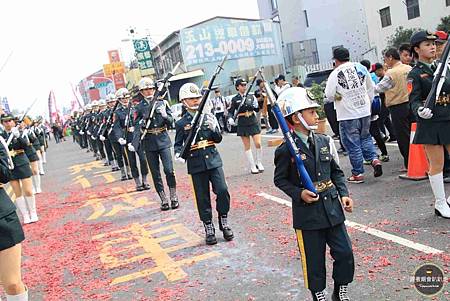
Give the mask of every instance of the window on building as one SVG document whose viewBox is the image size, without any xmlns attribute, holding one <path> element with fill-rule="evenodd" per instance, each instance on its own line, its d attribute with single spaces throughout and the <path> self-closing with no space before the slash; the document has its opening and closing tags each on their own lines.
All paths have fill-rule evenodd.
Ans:
<svg viewBox="0 0 450 301">
<path fill-rule="evenodd" d="M 271 2 L 272 10 L 278 10 L 278 7 L 277 0 L 270 0 Z"/>
<path fill-rule="evenodd" d="M 419 17 L 420 15 L 419 3 L 418 0 L 406 0 L 407 11 L 408 19 L 413 19 Z"/>
<path fill-rule="evenodd" d="M 450 6 L 450 0 L 446 0 L 446 6 Z"/>
<path fill-rule="evenodd" d="M 381 9 L 379 12 L 381 20 L 381 24 L 383 28 L 391 25 L 392 24 L 391 22 L 390 7 L 388 7 Z"/>
<path fill-rule="evenodd" d="M 307 11 L 306 10 L 302 11 L 304 12 L 305 21 L 306 27 L 309 27 L 309 23 Z"/>
</svg>

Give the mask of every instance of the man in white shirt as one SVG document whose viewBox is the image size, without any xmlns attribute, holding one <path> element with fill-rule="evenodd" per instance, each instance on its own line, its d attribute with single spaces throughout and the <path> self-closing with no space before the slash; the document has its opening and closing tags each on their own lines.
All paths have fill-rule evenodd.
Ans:
<svg viewBox="0 0 450 301">
<path fill-rule="evenodd" d="M 291 87 L 291 85 L 287 82 L 286 81 L 285 76 L 282 74 L 280 74 L 275 80 L 276 85 L 275 86 L 275 91 L 277 95 L 278 95 L 286 89 Z"/>
<path fill-rule="evenodd" d="M 382 166 L 374 147 L 370 133 L 371 104 L 374 96 L 374 85 L 369 74 L 367 69 L 362 64 L 350 62 L 349 51 L 345 48 L 341 47 L 334 50 L 333 55 L 336 67 L 330 75 L 327 81 L 325 92 L 327 98 L 335 102 L 335 107 L 340 129 L 341 138 L 345 148 L 348 152 L 350 161 L 352 166 L 352 174 L 347 180 L 352 183 L 364 183 L 364 171 L 363 160 L 370 161 L 374 170 L 374 176 L 378 177 L 382 175 Z"/>
<path fill-rule="evenodd" d="M 218 121 L 221 131 L 225 130 L 224 129 L 225 123 L 224 115 L 225 107 L 225 100 L 223 96 L 222 97 L 219 88 L 217 88 L 213 91 L 215 92 L 215 96 L 212 100 L 213 105 L 214 113 Z"/>
</svg>

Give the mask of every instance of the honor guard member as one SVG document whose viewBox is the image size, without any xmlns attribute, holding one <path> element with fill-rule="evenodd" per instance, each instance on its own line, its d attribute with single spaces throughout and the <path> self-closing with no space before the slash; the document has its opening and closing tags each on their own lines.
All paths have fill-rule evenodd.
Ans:
<svg viewBox="0 0 450 301">
<path fill-rule="evenodd" d="M 433 33 L 426 31 L 420 31 L 412 35 L 411 40 L 412 52 L 417 60 L 416 64 L 410 72 L 408 76 L 409 103 L 411 109 L 417 120 L 417 129 L 414 138 L 414 144 L 423 144 L 430 165 L 428 176 L 435 199 L 435 214 L 445 218 L 450 218 L 450 198 L 446 199 L 443 180 L 444 148 L 450 151 L 450 72 L 448 69 L 439 95 L 432 110 L 423 106 L 431 88 L 436 68 L 433 64 L 436 54 L 436 48 L 435 41 L 437 38 Z"/>
<path fill-rule="evenodd" d="M 23 133 L 28 139 L 29 143 L 25 148 L 25 152 L 30 162 L 30 166 L 32 171 L 32 175 L 33 193 L 35 194 L 39 194 L 42 192 L 41 187 L 41 181 L 39 171 L 39 157 L 37 153 L 36 148 L 40 149 L 40 144 L 34 132 L 31 128 L 26 128 L 26 123 L 31 122 L 30 118 L 26 117 L 25 116 L 24 121 L 20 126 L 21 126 Z"/>
<path fill-rule="evenodd" d="M 127 117 L 125 126 L 126 126 L 124 130 L 126 134 L 127 146 L 125 149 L 128 157 L 131 169 L 131 173 L 136 185 L 136 191 L 149 190 L 150 186 L 147 179 L 148 171 L 148 166 L 145 155 L 142 148 L 138 148 L 137 152 L 132 144 L 134 135 L 135 127 L 134 118 L 136 107 L 140 101 L 138 98 L 132 98 L 132 105 L 130 109 Z M 137 164 L 137 163 L 137 159 L 139 161 L 140 171 Z"/>
<path fill-rule="evenodd" d="M 291 155 L 286 141 L 275 150 L 274 184 L 292 199 L 293 226 L 296 232 L 301 257 L 305 286 L 312 292 L 313 300 L 326 300 L 324 289 L 326 285 L 326 244 L 330 249 L 330 253 L 334 260 L 333 267 L 334 290 L 332 301 L 350 300 L 347 294 L 348 284 L 353 281 L 354 271 L 354 259 L 350 240 L 344 223 L 345 219 L 343 208 L 350 213 L 353 207 L 353 202 L 350 198 L 345 182 L 345 177 L 337 162 L 338 157 L 331 138 L 320 134 L 315 134 L 313 130 L 317 129 L 318 117 L 316 109 L 320 106 L 308 96 L 305 88 L 293 87 L 285 90 L 279 95 L 278 102 L 286 121 L 293 127 L 293 139 L 300 152 L 304 165 L 316 188 L 318 195 L 303 188 L 296 165 Z"/>
<path fill-rule="evenodd" d="M 87 131 L 88 126 L 89 128 L 89 124 L 92 108 L 91 104 L 87 104 L 84 109 L 83 122 L 80 133 L 82 136 L 83 144 L 86 149 L 87 147 L 87 151 L 85 152 L 90 152 L 91 148 L 90 141 L 88 138 Z"/>
<path fill-rule="evenodd" d="M 106 124 L 106 123 L 111 115 L 117 99 L 114 93 L 110 93 L 107 96 L 106 104 L 107 102 L 107 108 L 103 114 L 103 125 L 101 128 L 99 135 L 99 140 L 103 141 L 105 147 L 105 151 L 107 156 L 108 164 L 106 165 L 111 165 L 113 172 L 120 170 L 116 158 L 115 154 L 112 147 L 110 136 L 111 130 L 110 125 Z"/>
<path fill-rule="evenodd" d="M 128 110 L 128 103 L 130 99 L 130 95 L 128 89 L 124 88 L 120 88 L 116 93 L 116 96 L 119 103 L 113 115 L 113 120 L 112 131 L 110 137 L 112 146 L 117 158 L 119 167 L 121 171 L 121 181 L 124 181 L 128 179 L 132 179 L 127 155 L 125 151 L 125 147 L 127 143 L 125 137 L 124 131 L 126 118 Z"/>
<path fill-rule="evenodd" d="M 99 103 L 99 107 L 98 112 L 96 118 L 96 126 L 92 135 L 97 143 L 98 153 L 99 151 L 100 157 L 103 161 L 104 159 L 104 165 L 107 166 L 107 162 L 104 145 L 103 141 L 99 139 L 100 134 L 98 133 L 101 129 L 103 122 L 104 117 L 104 113 L 107 107 L 106 102 L 104 99 L 100 99 L 98 103 Z"/>
<path fill-rule="evenodd" d="M 98 108 L 99 108 L 98 104 L 98 100 L 95 100 L 91 102 L 92 110 L 87 131 L 88 139 L 89 139 L 92 146 L 93 154 L 94 152 L 93 156 L 96 160 L 100 160 L 100 156 L 98 147 L 97 140 L 95 133 L 95 131 L 97 127 L 97 122 Z"/>
<path fill-rule="evenodd" d="M 11 169 L 14 168 L 12 159 L 8 153 L 8 147 L 3 137 L 0 137 L 0 234 L 0 282 L 6 295 L 6 301 L 28 301 L 28 291 L 21 278 L 21 243 L 24 239 L 24 233 L 18 217 L 16 213 L 16 208 L 5 190 L 4 185 L 9 182 L 11 175 Z"/>
<path fill-rule="evenodd" d="M 165 211 L 171 208 L 175 209 L 179 207 L 179 202 L 176 193 L 176 181 L 171 152 L 172 143 L 166 128 L 171 126 L 173 119 L 172 113 L 166 100 L 162 99 L 158 99 L 154 105 L 154 111 L 149 128 L 145 130 L 146 121 L 150 108 L 150 102 L 155 92 L 155 86 L 153 80 L 147 77 L 143 77 L 139 83 L 139 88 L 140 94 L 144 97 L 136 107 L 134 119 L 137 128 L 139 124 L 140 131 L 135 132 L 135 139 L 139 139 L 144 130 L 146 133 L 139 148 L 143 148 L 152 176 L 155 188 L 161 200 L 161 210 Z M 169 189 L 171 203 L 169 208 L 169 201 L 166 196 L 160 170 L 160 160 L 161 160 Z"/>
<path fill-rule="evenodd" d="M 11 173 L 10 183 L 16 197 L 16 204 L 22 214 L 24 223 L 26 224 L 38 221 L 35 198 L 32 187 L 32 173 L 29 160 L 25 153 L 25 149 L 29 143 L 28 139 L 16 126 L 14 117 L 10 114 L 2 114 L 1 120 L 5 130 L 2 134 L 3 138 L 7 141 L 10 140 L 9 148 L 9 152 L 14 164 L 14 168 Z"/>
<path fill-rule="evenodd" d="M 222 141 L 221 129 L 215 116 L 210 113 L 204 113 L 201 119 L 201 123 L 194 143 L 190 148 L 189 154 L 187 160 L 187 171 L 191 175 L 197 207 L 200 218 L 204 225 L 206 237 L 205 240 L 208 245 L 216 244 L 215 228 L 212 219 L 212 211 L 210 193 L 210 182 L 213 191 L 216 195 L 216 209 L 218 212 L 219 228 L 223 233 L 224 239 L 228 241 L 232 240 L 234 236 L 232 231 L 228 223 L 228 214 L 230 207 L 230 196 L 222 167 L 222 161 L 215 144 Z M 192 83 L 186 83 L 180 88 L 179 97 L 188 111 L 176 123 L 176 134 L 174 148 L 176 159 L 185 162 L 179 156 L 185 142 L 191 130 L 191 122 L 197 110 L 202 96 L 197 86 Z"/>
<path fill-rule="evenodd" d="M 82 119 L 84 111 L 81 107 L 78 111 L 77 117 L 75 123 L 75 127 L 76 131 L 75 132 L 76 136 L 76 140 L 80 147 L 81 148 L 83 148 L 82 142 L 82 138 L 80 133 L 81 129 Z"/>
<path fill-rule="evenodd" d="M 237 136 L 240 136 L 243 143 L 245 153 L 249 163 L 251 172 L 253 174 L 257 174 L 264 171 L 264 168 L 262 164 L 261 131 L 260 122 L 257 120 L 255 112 L 259 111 L 258 103 L 256 99 L 253 95 L 249 95 L 245 101 L 243 98 L 247 88 L 247 82 L 242 79 L 238 79 L 235 84 L 235 88 L 239 92 L 232 98 L 229 113 L 228 123 L 233 126 L 233 125 L 237 125 Z M 256 165 L 252 153 L 250 138 L 251 136 L 256 149 Z M 237 110 L 237 122 L 232 118 Z"/>
<path fill-rule="evenodd" d="M 46 135 L 45 130 L 42 125 L 42 117 L 38 117 L 35 122 L 35 125 L 33 126 L 33 130 L 35 134 L 38 139 L 40 146 L 39 148 L 36 148 L 37 154 L 39 158 L 38 167 L 39 165 L 39 171 L 40 175 L 44 175 L 45 173 L 44 169 L 43 164 L 46 163 Z"/>
</svg>

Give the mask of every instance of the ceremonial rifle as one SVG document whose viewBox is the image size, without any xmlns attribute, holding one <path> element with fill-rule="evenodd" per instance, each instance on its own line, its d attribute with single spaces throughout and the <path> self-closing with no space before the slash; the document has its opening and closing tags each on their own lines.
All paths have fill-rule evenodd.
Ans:
<svg viewBox="0 0 450 301">
<path fill-rule="evenodd" d="M 200 118 L 202 116 L 202 112 L 208 99 L 208 97 L 214 82 L 218 74 L 223 70 L 223 66 L 226 59 L 228 55 L 225 55 L 220 63 L 217 67 L 210 80 L 209 84 L 204 93 L 198 108 L 191 123 L 191 130 L 186 140 L 180 153 L 180 157 L 186 160 L 191 147 L 195 143 L 195 139 L 199 130 L 201 127 L 204 118 Z"/>
<path fill-rule="evenodd" d="M 116 102 L 114 106 L 105 123 L 105 128 L 102 133 L 101 135 L 105 137 L 107 136 L 105 136 L 107 133 L 109 125 L 110 127 L 111 125 L 114 113 L 116 110 L 119 103 L 119 102 L 117 99 Z"/>
<path fill-rule="evenodd" d="M 450 43 L 447 42 L 440 60 L 435 72 L 434 77 L 432 83 L 431 89 L 426 99 L 424 106 L 432 110 L 434 108 L 436 100 L 437 100 L 440 94 L 441 90 L 446 78 L 450 63 Z"/>
<path fill-rule="evenodd" d="M 284 138 L 292 157 L 294 158 L 298 172 L 300 180 L 304 188 L 316 194 L 317 196 L 317 191 L 305 167 L 299 150 L 294 141 L 292 134 L 277 102 L 269 83 L 265 80 L 264 75 L 261 69 L 260 75 L 263 80 L 268 99 L 270 103 L 273 112 L 282 131 Z"/>
<path fill-rule="evenodd" d="M 174 74 L 180 65 L 179 61 L 175 66 L 172 71 L 168 72 L 167 74 L 161 82 L 161 84 L 157 85 L 157 88 L 150 102 L 148 115 L 147 116 L 145 120 L 145 126 L 143 130 L 143 132 L 140 139 L 142 141 L 147 133 L 153 118 L 154 112 L 156 108 L 156 103 L 166 85 L 169 80 Z"/>
</svg>

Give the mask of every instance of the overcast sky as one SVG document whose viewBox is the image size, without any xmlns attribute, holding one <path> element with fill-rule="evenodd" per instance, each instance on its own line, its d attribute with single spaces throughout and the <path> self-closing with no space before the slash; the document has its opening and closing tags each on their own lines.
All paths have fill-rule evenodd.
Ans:
<svg viewBox="0 0 450 301">
<path fill-rule="evenodd" d="M 38 101 L 31 111 L 32 115 L 44 114 L 47 118 L 47 100 L 50 89 L 54 91 L 60 110 L 63 105 L 68 106 L 73 98 L 70 83 L 77 84 L 81 79 L 98 70 L 108 61 L 107 50 L 120 49 L 126 60 L 130 59 L 132 46 L 130 42 L 122 42 L 127 36 L 127 29 L 134 26 L 142 36 L 147 32 L 158 42 L 173 31 L 218 15 L 223 16 L 251 18 L 259 18 L 257 0 L 166 0 L 162 1 L 146 0 L 136 0 L 110 1 L 100 0 L 56 1 L 44 0 L 36 1 L 28 0 L 26 1 L 1 1 L 0 6 L 0 69 L 11 52 L 11 57 L 0 74 L 0 97 L 8 96 L 10 108 L 24 110 L 38 97 Z"/>
</svg>

